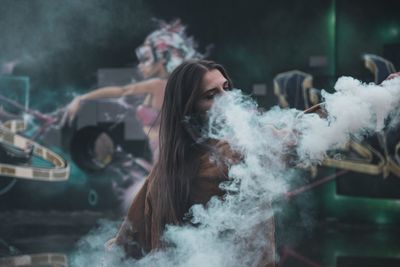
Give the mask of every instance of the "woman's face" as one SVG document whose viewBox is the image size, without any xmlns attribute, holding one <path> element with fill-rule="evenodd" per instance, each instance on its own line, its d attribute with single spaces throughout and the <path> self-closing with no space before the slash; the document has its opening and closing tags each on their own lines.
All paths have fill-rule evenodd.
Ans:
<svg viewBox="0 0 400 267">
<path fill-rule="evenodd" d="M 151 48 L 148 44 L 145 43 L 145 44 L 141 46 L 136 49 L 136 54 L 139 61 L 139 63 L 138 67 L 144 78 L 147 78 L 161 76 L 164 70 L 164 61 L 162 60 L 156 61 L 154 57 L 153 52 Z"/>
<path fill-rule="evenodd" d="M 207 71 L 203 77 L 201 85 L 201 90 L 200 97 L 196 105 L 196 111 L 203 114 L 210 109 L 214 102 L 215 97 L 222 94 L 231 89 L 229 82 L 222 74 L 218 69 L 212 69 L 214 70 Z"/>
</svg>

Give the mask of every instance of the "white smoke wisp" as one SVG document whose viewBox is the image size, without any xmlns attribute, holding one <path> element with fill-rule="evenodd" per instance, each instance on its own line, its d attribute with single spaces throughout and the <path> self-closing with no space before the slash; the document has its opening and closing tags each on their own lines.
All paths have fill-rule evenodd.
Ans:
<svg viewBox="0 0 400 267">
<path fill-rule="evenodd" d="M 290 183 L 296 178 L 296 174 L 290 167 L 288 156 L 295 152 L 297 156 L 296 163 L 317 163 L 323 160 L 328 150 L 338 148 L 346 142 L 351 134 L 361 137 L 382 130 L 399 104 L 400 96 L 400 78 L 384 82 L 381 86 L 363 84 L 349 76 L 339 79 L 335 87 L 337 92 L 333 94 L 324 93 L 327 118 L 321 118 L 315 114 L 306 114 L 297 110 L 283 110 L 277 107 L 267 112 L 258 111 L 256 103 L 236 89 L 217 99 L 209 114 L 209 125 L 206 137 L 225 140 L 230 144 L 231 148 L 241 154 L 241 161 L 229 168 L 229 180 L 220 185 L 227 193 L 223 200 L 216 197 L 212 198 L 206 207 L 198 205 L 191 207 L 192 221 L 197 226 L 168 226 L 163 238 L 172 245 L 164 250 L 150 253 L 142 259 L 136 262 L 131 266 L 209 266 L 213 267 L 234 266 L 256 266 L 265 259 L 265 252 L 271 250 L 273 244 L 268 234 L 271 230 L 268 223 L 280 207 L 271 206 L 273 200 L 281 197 L 287 190 Z"/>
<path fill-rule="evenodd" d="M 91 266 L 102 267 L 117 267 L 132 266 L 131 261 L 127 260 L 124 260 L 124 253 L 122 248 L 114 246 L 108 251 L 105 245 L 105 242 L 115 236 L 119 223 L 104 220 L 99 222 L 99 226 L 93 230 L 78 242 L 74 251 L 69 256 L 69 265 L 75 267 Z"/>
</svg>

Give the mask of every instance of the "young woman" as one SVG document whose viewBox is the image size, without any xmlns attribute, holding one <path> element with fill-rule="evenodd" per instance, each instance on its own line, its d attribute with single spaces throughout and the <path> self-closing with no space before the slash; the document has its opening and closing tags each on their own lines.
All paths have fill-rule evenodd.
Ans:
<svg viewBox="0 0 400 267">
<path fill-rule="evenodd" d="M 134 200 L 116 238 L 107 244 L 115 243 L 124 247 L 127 254 L 133 257 L 141 257 L 144 253 L 164 247 L 161 238 L 166 225 L 179 225 L 187 223 L 185 215 L 193 204 L 206 204 L 212 196 L 221 196 L 225 193 L 219 188 L 219 184 L 228 178 L 228 167 L 225 163 L 227 158 L 234 161 L 239 160 L 239 156 L 229 149 L 228 144 L 222 141 L 199 139 L 201 128 L 206 119 L 206 113 L 211 107 L 216 96 L 224 93 L 232 88 L 232 83 L 224 68 L 220 65 L 210 61 L 199 60 L 186 62 L 179 66 L 171 75 L 167 84 L 161 113 L 160 136 L 160 156 L 152 171 Z M 271 228 L 270 239 L 274 240 L 273 228 Z"/>
<path fill-rule="evenodd" d="M 192 39 L 187 37 L 185 33 L 185 28 L 178 19 L 169 25 L 160 21 L 160 28 L 147 36 L 142 46 L 136 48 L 136 54 L 139 60 L 139 69 L 145 79 L 144 81 L 119 87 L 115 86 L 101 88 L 77 97 L 68 105 L 66 114 L 71 123 L 78 111 L 82 101 L 91 99 L 120 97 L 128 95 L 146 95 L 142 104 L 136 110 L 137 117 L 142 124 L 145 133 L 148 137 L 151 150 L 154 162 L 158 157 L 158 141 L 159 123 L 158 116 L 163 101 L 165 88 L 169 75 L 179 64 L 188 59 L 200 58 L 203 56 L 195 50 L 196 46 Z"/>
</svg>

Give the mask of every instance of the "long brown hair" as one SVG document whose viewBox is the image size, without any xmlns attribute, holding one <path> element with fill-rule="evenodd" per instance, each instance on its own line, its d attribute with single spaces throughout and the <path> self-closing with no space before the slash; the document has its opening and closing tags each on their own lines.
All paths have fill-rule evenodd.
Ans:
<svg viewBox="0 0 400 267">
<path fill-rule="evenodd" d="M 198 116 L 196 109 L 196 104 L 201 94 L 201 85 L 203 77 L 208 71 L 216 69 L 232 84 L 227 73 L 223 67 L 215 62 L 202 60 L 192 60 L 183 63 L 173 71 L 167 82 L 163 105 L 161 111 L 160 137 L 160 153 L 158 162 L 156 163 L 150 176 L 151 194 L 154 194 L 152 198 L 155 203 L 152 203 L 153 221 L 153 230 L 152 235 L 159 238 L 167 224 L 180 224 L 189 208 L 192 178 L 196 176 L 199 168 L 199 155 L 204 152 L 205 147 L 197 142 L 187 126 L 188 119 Z M 160 240 L 152 240 L 158 243 L 151 245 L 157 247 L 161 245 Z"/>
</svg>

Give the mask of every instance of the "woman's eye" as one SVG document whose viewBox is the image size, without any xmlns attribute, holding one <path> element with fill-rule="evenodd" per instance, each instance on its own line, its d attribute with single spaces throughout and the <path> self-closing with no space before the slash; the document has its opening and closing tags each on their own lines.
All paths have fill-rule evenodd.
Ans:
<svg viewBox="0 0 400 267">
<path fill-rule="evenodd" d="M 205 98 L 210 100 L 214 98 L 215 97 L 215 93 L 210 93 L 212 94 L 208 94 L 205 96 L 207 97 Z"/>
</svg>

